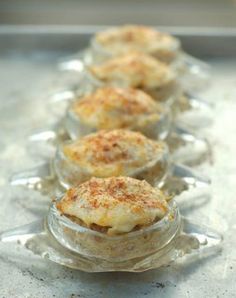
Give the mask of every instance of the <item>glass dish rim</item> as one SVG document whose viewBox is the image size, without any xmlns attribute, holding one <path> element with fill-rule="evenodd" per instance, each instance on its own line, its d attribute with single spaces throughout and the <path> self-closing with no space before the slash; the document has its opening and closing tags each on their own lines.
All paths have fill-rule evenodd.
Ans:
<svg viewBox="0 0 236 298">
<path fill-rule="evenodd" d="M 121 240 L 131 238 L 150 232 L 154 230 L 160 230 L 168 223 L 174 223 L 181 219 L 181 216 L 177 205 L 174 200 L 168 201 L 168 205 L 169 207 L 167 212 L 162 219 L 147 227 L 136 231 L 132 231 L 121 235 L 110 236 L 104 233 L 96 231 L 80 225 L 74 222 L 64 215 L 60 213 L 56 207 L 56 202 L 58 202 L 62 197 L 60 199 L 56 199 L 50 206 L 47 218 L 48 223 L 50 215 L 54 216 L 60 223 L 75 232 L 85 233 L 102 238 L 110 240 Z M 51 232 L 51 228 L 49 224 L 49 229 Z"/>
</svg>

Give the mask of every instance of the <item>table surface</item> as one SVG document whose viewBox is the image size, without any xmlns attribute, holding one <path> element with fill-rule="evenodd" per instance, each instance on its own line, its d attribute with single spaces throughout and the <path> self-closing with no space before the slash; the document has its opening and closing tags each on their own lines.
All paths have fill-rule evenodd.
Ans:
<svg viewBox="0 0 236 298">
<path fill-rule="evenodd" d="M 235 194 L 236 170 L 235 156 L 236 148 L 236 99 L 236 79 L 235 75 L 236 61 L 230 60 L 212 60 L 212 85 L 201 95 L 214 104 L 214 124 L 198 133 L 208 137 L 213 147 L 213 165 L 207 162 L 200 166 L 200 170 L 212 177 L 212 198 L 206 205 L 194 210 L 189 210 L 185 212 L 189 218 L 198 219 L 214 228 L 218 229 L 224 236 L 223 251 L 215 255 L 188 264 L 180 263 L 168 267 L 137 274 L 125 273 L 120 272 L 92 274 L 69 269 L 42 259 L 36 256 L 19 246 L 8 243 L 0 243 L 0 297 L 8 297 L 114 297 L 236 297 L 236 285 L 235 281 L 236 267 L 236 216 L 234 215 L 236 206 Z M 8 179 L 14 171 L 24 170 L 41 162 L 41 158 L 29 153 L 29 149 L 27 137 L 34 128 L 44 127 L 56 120 L 45 103 L 47 99 L 46 94 L 58 84 L 58 74 L 55 68 L 55 62 L 45 55 L 37 54 L 26 57 L 15 54 L 0 56 L 0 80 L 1 84 L 0 93 L 0 189 L 0 231 L 27 223 L 43 216 L 47 209 L 47 199 L 36 193 L 9 186 Z"/>
</svg>

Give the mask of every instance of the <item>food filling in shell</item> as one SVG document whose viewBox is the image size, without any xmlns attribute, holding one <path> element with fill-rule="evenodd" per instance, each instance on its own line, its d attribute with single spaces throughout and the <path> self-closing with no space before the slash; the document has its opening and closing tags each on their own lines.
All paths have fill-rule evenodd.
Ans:
<svg viewBox="0 0 236 298">
<path fill-rule="evenodd" d="M 68 217 L 73 221 L 88 228 L 112 235 L 126 233 L 149 226 L 163 218 L 168 211 L 168 204 L 166 200 L 166 196 L 158 189 L 153 187 L 146 182 L 127 177 L 113 177 L 104 179 L 98 178 L 93 178 L 77 187 L 69 189 L 62 199 L 56 205 L 58 210 L 64 215 Z"/>
<path fill-rule="evenodd" d="M 125 176 L 134 175 L 134 173 L 144 168 L 153 166 L 159 160 L 163 157 L 163 153 L 167 150 L 165 143 L 149 139 L 140 133 L 127 130 L 121 130 L 103 131 L 89 135 L 65 145 L 62 150 L 66 158 L 71 162 L 83 169 L 92 176 L 101 177 L 119 176 L 121 175 Z"/>
<path fill-rule="evenodd" d="M 164 108 L 156 102 L 147 94 L 141 90 L 129 88 L 107 87 L 97 88 L 96 91 L 81 98 L 73 103 L 70 110 L 77 116 L 78 116 L 81 122 L 89 126 L 98 130 L 105 129 L 129 128 L 135 130 L 140 130 L 145 127 L 153 125 L 159 121 L 163 112 L 165 112 Z"/>
<path fill-rule="evenodd" d="M 88 70 L 92 75 L 94 77 L 105 84 L 123 87 L 129 87 L 141 89 L 145 90 L 162 88 L 167 86 L 175 80 L 175 74 L 171 68 L 165 64 L 157 60 L 151 56 L 136 51 L 132 51 L 123 55 L 110 59 L 105 62 L 95 65 L 88 67 Z"/>
<path fill-rule="evenodd" d="M 97 45 L 101 47 L 112 55 L 118 55 L 130 50 L 137 50 L 149 54 L 156 56 L 160 59 L 167 60 L 173 59 L 176 54 L 180 49 L 180 44 L 178 40 L 174 37 L 167 33 L 162 32 L 158 31 L 153 28 L 144 26 L 131 25 L 124 26 L 113 28 L 97 33 L 95 37 L 95 41 Z"/>
</svg>

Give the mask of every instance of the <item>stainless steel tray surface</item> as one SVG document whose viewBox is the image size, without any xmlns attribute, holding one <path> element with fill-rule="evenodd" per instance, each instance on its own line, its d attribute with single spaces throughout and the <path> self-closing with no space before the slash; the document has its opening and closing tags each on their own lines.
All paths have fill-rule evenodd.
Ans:
<svg viewBox="0 0 236 298">
<path fill-rule="evenodd" d="M 212 85 L 201 95 L 214 105 L 214 124 L 198 133 L 209 138 L 213 148 L 212 161 L 201 165 L 200 170 L 212 177 L 212 198 L 207 204 L 190 212 L 186 208 L 185 213 L 193 219 L 197 219 L 224 233 L 223 251 L 215 255 L 194 261 L 180 262 L 164 268 L 136 274 L 118 272 L 93 274 L 68 269 L 35 256 L 23 248 L 7 243 L 0 243 L 0 297 L 98 297 L 232 297 L 236 297 L 236 218 L 235 214 L 236 206 L 235 194 L 236 176 L 235 154 L 236 150 L 236 58 L 236 36 L 233 32 L 205 34 L 194 31 L 180 31 L 176 33 L 183 39 L 189 52 L 206 59 L 212 66 Z M 76 28 L 17 28 L 0 27 L 0 189 L 0 231 L 27 223 L 42 217 L 48 208 L 46 198 L 33 191 L 26 191 L 10 187 L 8 181 L 12 173 L 38 164 L 41 160 L 28 152 L 27 137 L 34 128 L 43 128 L 56 120 L 48 108 L 46 95 L 61 85 L 60 76 L 56 68 L 56 61 L 61 57 L 65 57 L 85 45 L 94 29 Z"/>
</svg>

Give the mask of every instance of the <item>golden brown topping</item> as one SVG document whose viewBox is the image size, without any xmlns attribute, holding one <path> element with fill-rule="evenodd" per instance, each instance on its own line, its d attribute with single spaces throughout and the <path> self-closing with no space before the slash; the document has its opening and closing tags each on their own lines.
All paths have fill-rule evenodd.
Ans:
<svg viewBox="0 0 236 298">
<path fill-rule="evenodd" d="M 130 50 L 137 50 L 142 52 L 151 54 L 155 55 L 158 51 L 162 50 L 164 55 L 164 51 L 169 52 L 176 52 L 180 47 L 179 41 L 172 36 L 166 33 L 160 32 L 151 27 L 132 25 L 120 26 L 122 27 L 112 28 L 107 30 L 99 33 L 96 35 L 95 40 L 99 46 L 102 46 L 105 50 L 110 52 L 114 55 L 118 55 Z"/>
<path fill-rule="evenodd" d="M 128 88 L 124 89 L 113 87 L 104 87 L 98 89 L 93 93 L 85 96 L 72 104 L 72 109 L 74 113 L 80 117 L 80 121 L 98 129 L 134 128 L 141 128 L 141 127 L 158 121 L 163 110 L 160 104 L 156 103 L 149 95 L 140 90 Z"/>
<path fill-rule="evenodd" d="M 168 212 L 168 206 L 165 195 L 160 190 L 152 187 L 146 182 L 127 177 L 113 177 L 105 179 L 94 178 L 82 184 L 76 188 L 70 189 L 65 195 L 59 203 L 57 203 L 57 207 L 64 215 L 75 217 L 82 221 L 87 227 L 93 228 L 94 224 L 108 229 L 108 234 L 117 234 L 132 231 L 136 226 L 141 227 L 149 225 L 162 218 Z"/>
<path fill-rule="evenodd" d="M 144 89 L 152 89 L 162 87 L 170 82 L 174 80 L 175 76 L 171 69 L 163 63 L 158 61 L 152 57 L 148 55 L 137 52 L 132 51 L 123 55 L 109 60 L 103 63 L 98 65 L 90 66 L 88 70 L 98 79 L 103 82 L 124 87 L 130 87 Z"/>
<path fill-rule="evenodd" d="M 130 175 L 139 168 L 144 166 L 148 163 L 156 160 L 161 156 L 166 147 L 164 143 L 151 140 L 139 133 L 126 130 L 115 130 L 111 131 L 101 131 L 97 133 L 89 135 L 83 138 L 64 146 L 63 150 L 66 157 L 84 169 L 92 175 L 99 177 L 104 177 L 124 175 Z"/>
</svg>

